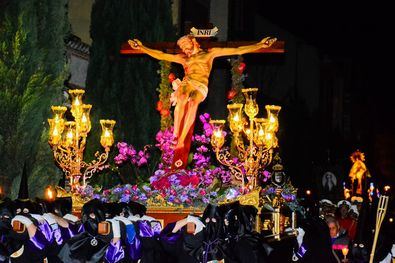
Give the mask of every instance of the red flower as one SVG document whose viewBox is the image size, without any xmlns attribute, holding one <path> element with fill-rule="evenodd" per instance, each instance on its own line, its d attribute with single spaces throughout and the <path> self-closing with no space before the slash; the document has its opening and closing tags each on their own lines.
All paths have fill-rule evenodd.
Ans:
<svg viewBox="0 0 395 263">
<path fill-rule="evenodd" d="M 192 186 L 196 186 L 198 185 L 200 181 L 198 176 L 194 175 L 190 177 L 190 182 Z"/>
<path fill-rule="evenodd" d="M 227 99 L 229 100 L 231 100 L 237 95 L 237 91 L 233 89 L 229 90 L 229 91 L 227 95 Z"/>
<path fill-rule="evenodd" d="M 123 192 L 127 195 L 130 195 L 131 194 L 130 190 L 127 189 Z"/>
<path fill-rule="evenodd" d="M 206 191 L 203 189 L 202 188 L 199 192 L 200 195 L 206 195 Z"/>
<path fill-rule="evenodd" d="M 168 76 L 168 79 L 171 84 L 176 78 L 174 73 L 170 73 Z"/>
<path fill-rule="evenodd" d="M 162 101 L 158 101 L 156 106 L 156 110 L 159 111 L 161 111 L 163 107 L 163 102 Z"/>
<path fill-rule="evenodd" d="M 170 111 L 167 109 L 162 109 L 160 112 L 160 114 L 164 117 L 166 117 L 170 115 Z"/>
<path fill-rule="evenodd" d="M 171 185 L 167 178 L 165 177 L 163 178 L 162 178 L 156 181 L 151 184 L 154 189 L 159 190 L 167 189 L 171 187 Z"/>
<path fill-rule="evenodd" d="M 238 67 L 239 68 L 237 68 L 240 74 L 242 74 L 244 71 L 246 67 L 246 64 L 243 62 L 241 62 Z"/>
<path fill-rule="evenodd" d="M 180 180 L 180 185 L 184 187 L 190 184 L 190 178 L 188 176 L 184 175 L 182 177 L 181 175 L 178 179 Z"/>
</svg>

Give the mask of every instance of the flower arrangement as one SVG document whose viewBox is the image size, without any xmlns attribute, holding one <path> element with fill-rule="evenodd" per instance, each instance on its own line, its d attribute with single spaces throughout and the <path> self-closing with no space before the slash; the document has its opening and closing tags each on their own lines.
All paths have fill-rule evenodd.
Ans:
<svg viewBox="0 0 395 263">
<path fill-rule="evenodd" d="M 189 160 L 189 164 L 187 169 L 174 172 L 170 170 L 174 153 L 175 141 L 173 134 L 173 126 L 158 132 L 156 136 L 156 145 L 146 145 L 143 150 L 137 150 L 133 146 L 121 141 L 117 145 L 118 152 L 114 158 L 114 162 L 117 168 L 127 165 L 132 167 L 131 176 L 134 177 L 134 184 L 117 185 L 109 189 L 103 190 L 99 187 L 88 187 L 81 191 L 80 195 L 89 198 L 97 198 L 107 202 L 121 201 L 126 202 L 132 200 L 145 204 L 172 205 L 188 207 L 191 206 L 195 207 L 202 206 L 209 203 L 215 203 L 227 199 L 233 199 L 244 192 L 237 187 L 232 186 L 230 172 L 224 167 L 215 165 L 216 159 L 211 156 L 212 154 L 210 140 L 213 130 L 210 120 L 210 115 L 206 113 L 199 116 L 202 129 L 202 133 L 194 135 L 192 139 L 193 145 Z M 162 154 L 160 160 L 157 164 L 152 157 L 152 151 L 158 151 Z"/>
</svg>

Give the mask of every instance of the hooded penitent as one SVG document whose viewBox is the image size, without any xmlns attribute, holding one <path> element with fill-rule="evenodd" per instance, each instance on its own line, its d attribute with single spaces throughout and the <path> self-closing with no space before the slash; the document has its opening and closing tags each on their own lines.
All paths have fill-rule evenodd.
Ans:
<svg viewBox="0 0 395 263">
<path fill-rule="evenodd" d="M 225 258 L 224 244 L 223 233 L 223 220 L 221 216 L 220 209 L 218 206 L 209 204 L 203 213 L 202 220 L 206 227 L 200 232 L 195 235 L 184 235 L 184 248 L 187 252 L 190 255 L 200 262 L 206 263 L 212 260 L 221 260 Z"/>
<path fill-rule="evenodd" d="M 99 223 L 105 220 L 103 203 L 100 200 L 94 199 L 84 204 L 82 211 L 82 222 L 86 231 L 69 239 L 62 249 L 59 254 L 59 258 L 64 262 L 101 262 L 104 256 L 109 243 L 112 237 L 111 235 L 99 235 L 98 231 Z"/>
</svg>

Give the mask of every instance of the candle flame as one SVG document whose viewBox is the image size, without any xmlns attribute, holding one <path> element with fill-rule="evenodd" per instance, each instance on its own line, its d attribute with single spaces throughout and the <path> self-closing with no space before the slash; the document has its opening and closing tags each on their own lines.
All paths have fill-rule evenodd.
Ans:
<svg viewBox="0 0 395 263">
<path fill-rule="evenodd" d="M 81 103 L 79 99 L 78 98 L 77 96 L 76 99 L 74 101 L 73 106 L 80 106 Z"/>
<path fill-rule="evenodd" d="M 222 131 L 220 130 L 215 130 L 214 132 L 214 136 L 218 138 L 221 138 L 222 136 Z"/>
<path fill-rule="evenodd" d="M 52 190 L 49 188 L 47 190 L 47 198 L 48 200 L 52 200 L 54 195 L 53 194 Z"/>
<path fill-rule="evenodd" d="M 81 120 L 82 123 L 86 123 L 87 121 L 87 119 L 86 114 L 83 114 Z"/>
</svg>

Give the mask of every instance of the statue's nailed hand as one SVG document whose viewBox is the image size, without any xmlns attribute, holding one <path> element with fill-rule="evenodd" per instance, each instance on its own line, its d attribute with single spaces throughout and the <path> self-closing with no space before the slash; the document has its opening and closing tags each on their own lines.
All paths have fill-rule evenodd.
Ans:
<svg viewBox="0 0 395 263">
<path fill-rule="evenodd" d="M 271 45 L 277 41 L 277 38 L 265 37 L 267 38 L 262 39 L 259 43 L 262 47 L 263 48 L 267 48 L 271 46 L 273 46 Z"/>
<path fill-rule="evenodd" d="M 128 40 L 128 44 L 130 45 L 132 49 L 136 49 L 136 50 L 140 49 L 142 45 L 141 41 L 138 40 L 138 39 L 134 39 L 132 40 Z"/>
</svg>

